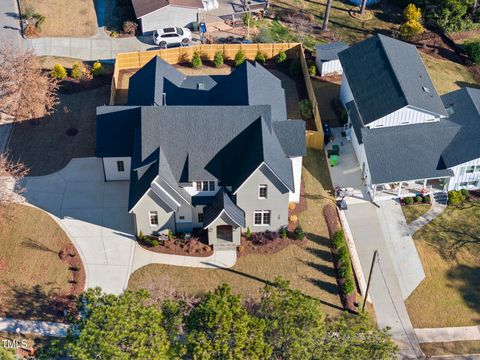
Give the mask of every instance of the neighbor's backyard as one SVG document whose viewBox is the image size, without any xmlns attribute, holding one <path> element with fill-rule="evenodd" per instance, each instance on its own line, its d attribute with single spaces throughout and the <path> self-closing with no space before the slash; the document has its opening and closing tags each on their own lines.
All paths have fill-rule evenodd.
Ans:
<svg viewBox="0 0 480 360">
<path fill-rule="evenodd" d="M 480 204 L 478 200 L 468 202 L 461 208 L 448 207 L 439 217 L 416 232 L 413 237 L 425 271 L 426 277 L 420 285 L 407 300 L 406 304 L 414 327 L 422 328 L 427 327 L 442 327 L 480 325 Z"/>
</svg>

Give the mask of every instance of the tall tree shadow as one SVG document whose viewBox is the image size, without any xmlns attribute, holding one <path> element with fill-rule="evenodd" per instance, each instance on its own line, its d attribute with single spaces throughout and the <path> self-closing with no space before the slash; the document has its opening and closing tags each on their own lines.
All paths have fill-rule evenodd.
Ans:
<svg viewBox="0 0 480 360">
<path fill-rule="evenodd" d="M 25 240 L 22 240 L 21 245 L 27 248 L 28 248 L 41 251 L 55 253 L 53 254 L 58 254 L 58 252 L 50 248 L 38 241 L 30 238 L 25 238 Z"/>
<path fill-rule="evenodd" d="M 456 284 L 450 284 L 449 286 L 456 288 L 460 293 L 464 301 L 469 307 L 480 315 L 480 267 L 478 266 L 459 265 L 447 272 L 447 278 Z"/>
</svg>

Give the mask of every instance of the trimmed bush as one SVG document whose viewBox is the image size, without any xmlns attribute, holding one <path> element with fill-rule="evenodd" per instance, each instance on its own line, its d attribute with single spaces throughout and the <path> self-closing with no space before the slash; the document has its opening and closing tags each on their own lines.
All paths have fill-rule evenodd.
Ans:
<svg viewBox="0 0 480 360">
<path fill-rule="evenodd" d="M 253 236 L 252 235 L 251 231 L 249 227 L 248 226 L 245 234 L 245 235 L 247 239 L 249 239 Z"/>
<path fill-rule="evenodd" d="M 338 276 L 345 279 L 350 277 L 353 273 L 350 262 L 344 262 L 346 263 L 342 263 L 338 269 Z"/>
<path fill-rule="evenodd" d="M 255 60 L 256 61 L 261 64 L 265 64 L 266 58 L 265 59 L 265 54 L 263 52 L 259 51 L 258 51 L 256 55 Z"/>
<path fill-rule="evenodd" d="M 296 240 L 303 240 L 305 236 L 304 232 L 301 226 L 302 225 L 297 225 L 297 226 L 294 231 L 294 235 Z"/>
<path fill-rule="evenodd" d="M 292 60 L 291 65 L 290 63 L 289 71 L 292 76 L 297 76 L 301 74 L 301 68 L 300 61 L 297 57 L 296 59 Z"/>
<path fill-rule="evenodd" d="M 235 66 L 237 67 L 244 63 L 246 60 L 246 56 L 243 50 L 241 48 L 236 54 L 234 60 Z"/>
<path fill-rule="evenodd" d="M 355 290 L 355 283 L 353 279 L 354 278 L 348 278 L 344 281 L 346 282 L 341 286 L 343 292 L 347 295 L 348 295 L 352 294 Z"/>
<path fill-rule="evenodd" d="M 343 264 L 345 263 L 349 263 L 350 262 L 349 253 L 347 247 L 341 247 L 338 249 L 338 253 L 337 253 L 339 261 Z"/>
<path fill-rule="evenodd" d="M 344 233 L 343 230 L 339 230 L 333 234 L 331 242 L 332 242 L 332 246 L 337 249 L 341 248 L 346 246 Z"/>
<path fill-rule="evenodd" d="M 422 201 L 422 197 L 420 196 L 416 196 L 415 199 L 416 204 L 417 203 L 421 203 Z"/>
<path fill-rule="evenodd" d="M 200 53 L 198 52 L 194 52 L 192 57 L 191 64 L 193 68 L 199 68 L 203 65 Z"/>
<path fill-rule="evenodd" d="M 78 80 L 82 79 L 87 73 L 88 71 L 85 65 L 81 62 L 75 62 L 72 67 L 71 71 L 70 72 L 70 76 L 75 79 Z"/>
<path fill-rule="evenodd" d="M 60 80 L 65 78 L 67 76 L 67 72 L 65 68 L 60 64 L 58 64 L 58 63 L 54 65 L 53 68 L 50 73 L 53 78 L 58 79 Z"/>
<path fill-rule="evenodd" d="M 299 102 L 299 106 L 301 114 L 305 119 L 311 119 L 313 115 L 312 110 L 312 106 L 310 100 L 306 99 L 304 99 Z"/>
<path fill-rule="evenodd" d="M 277 63 L 281 63 L 285 61 L 287 57 L 285 51 L 282 51 L 277 55 L 276 60 Z"/>
<path fill-rule="evenodd" d="M 406 197 L 404 200 L 405 204 L 409 205 L 413 204 L 414 201 L 412 197 Z"/>
<path fill-rule="evenodd" d="M 224 59 L 223 52 L 221 51 L 217 51 L 214 56 L 214 63 L 216 68 L 221 67 L 224 63 Z"/>
<path fill-rule="evenodd" d="M 105 75 L 106 71 L 102 63 L 98 61 L 96 61 L 93 65 L 91 69 L 91 74 L 95 77 Z"/>
<path fill-rule="evenodd" d="M 423 202 L 427 204 L 429 204 L 431 202 L 430 195 L 427 195 L 423 197 Z"/>
<path fill-rule="evenodd" d="M 448 204 L 452 206 L 458 206 L 462 204 L 465 200 L 465 196 L 463 195 L 461 191 L 453 190 L 448 192 Z"/>
<path fill-rule="evenodd" d="M 317 71 L 316 65 L 312 64 L 314 65 L 310 65 L 308 69 L 309 73 L 309 75 L 314 76 L 316 75 Z"/>
<path fill-rule="evenodd" d="M 469 191 L 466 189 L 461 189 L 460 191 L 463 197 L 466 199 L 469 197 Z"/>
<path fill-rule="evenodd" d="M 138 25 L 137 23 L 133 21 L 128 20 L 123 22 L 123 32 L 126 34 L 131 35 L 135 35 Z"/>
<path fill-rule="evenodd" d="M 169 240 L 173 240 L 174 236 L 174 235 L 173 231 L 169 229 L 167 233 L 167 236 Z"/>
<path fill-rule="evenodd" d="M 282 227 L 281 232 L 281 236 L 282 238 L 286 238 L 287 236 L 287 231 L 286 227 Z"/>
<path fill-rule="evenodd" d="M 466 51 L 471 60 L 475 62 L 476 64 L 480 64 L 480 41 L 469 41 L 471 42 L 466 42 L 464 45 Z"/>
</svg>

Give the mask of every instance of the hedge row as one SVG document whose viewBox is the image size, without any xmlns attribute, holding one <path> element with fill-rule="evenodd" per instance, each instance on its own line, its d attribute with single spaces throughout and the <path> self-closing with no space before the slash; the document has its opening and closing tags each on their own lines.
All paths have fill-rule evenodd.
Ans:
<svg viewBox="0 0 480 360">
<path fill-rule="evenodd" d="M 333 234 L 332 239 L 332 244 L 333 248 L 337 250 L 338 265 L 337 266 L 338 276 L 345 280 L 341 288 L 342 292 L 346 295 L 351 295 L 355 290 L 355 284 L 354 277 L 349 254 L 343 230 L 339 230 Z"/>
</svg>

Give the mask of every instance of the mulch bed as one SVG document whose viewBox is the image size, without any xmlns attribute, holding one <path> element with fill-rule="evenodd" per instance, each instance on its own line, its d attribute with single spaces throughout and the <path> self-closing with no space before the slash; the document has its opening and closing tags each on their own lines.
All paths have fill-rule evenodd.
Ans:
<svg viewBox="0 0 480 360">
<path fill-rule="evenodd" d="M 330 250 L 332 254 L 333 261 L 336 272 L 336 280 L 339 287 L 339 292 L 342 303 L 345 309 L 353 312 L 357 312 L 356 301 L 356 292 L 350 295 L 347 295 L 341 291 L 343 285 L 346 279 L 338 277 L 338 271 L 340 263 L 337 254 L 337 250 L 330 245 Z M 327 204 L 324 208 L 324 215 L 329 231 L 330 236 L 332 239 L 333 234 L 339 230 L 343 230 L 341 224 L 336 208 L 333 204 Z"/>
<path fill-rule="evenodd" d="M 63 310 L 74 311 L 74 301 L 77 296 L 81 295 L 85 287 L 86 276 L 82 261 L 74 245 L 73 244 L 69 244 L 59 251 L 58 256 L 63 262 L 69 266 L 69 270 L 72 275 L 71 279 L 69 282 L 71 286 L 69 293 L 62 296 L 55 300 L 53 306 L 59 313 L 63 315 Z"/>
<path fill-rule="evenodd" d="M 208 241 L 205 236 L 193 237 L 187 240 L 179 238 L 174 238 L 170 240 L 159 240 L 159 246 L 152 246 L 138 239 L 138 243 L 146 250 L 158 253 L 162 253 L 172 255 L 177 255 L 199 257 L 205 257 L 209 256 L 213 254 L 213 250 L 211 246 L 207 245 Z"/>
<path fill-rule="evenodd" d="M 104 75 L 95 77 L 91 79 L 86 79 L 78 80 L 68 77 L 60 81 L 60 85 L 59 92 L 66 94 L 72 94 L 84 91 L 95 89 L 107 85 L 111 84 L 113 73 L 109 73 Z"/>
<path fill-rule="evenodd" d="M 290 237 L 284 238 L 279 236 L 275 239 L 264 244 L 255 245 L 255 244 L 244 236 L 241 236 L 241 245 L 237 249 L 237 254 L 239 257 L 252 254 L 257 254 L 268 255 L 276 253 L 291 245 L 304 246 L 308 243 L 306 237 L 302 240 L 296 240 Z"/>
<path fill-rule="evenodd" d="M 305 196 L 305 188 L 304 183 L 305 182 L 301 181 L 300 190 L 300 202 L 297 204 L 293 204 L 289 205 L 288 215 L 289 219 L 288 230 L 290 231 L 294 231 L 300 221 L 298 219 L 300 214 L 301 213 L 307 209 L 307 206 Z M 293 216 L 297 219 L 294 221 L 292 221 L 292 216 Z"/>
</svg>

